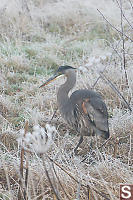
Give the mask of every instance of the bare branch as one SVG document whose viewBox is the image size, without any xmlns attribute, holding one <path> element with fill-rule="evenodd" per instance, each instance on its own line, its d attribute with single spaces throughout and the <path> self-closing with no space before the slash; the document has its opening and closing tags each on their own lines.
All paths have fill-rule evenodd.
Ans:
<svg viewBox="0 0 133 200">
<path fill-rule="evenodd" d="M 133 9 L 133 5 L 131 1 L 132 0 L 128 0 L 130 3 L 132 9 Z"/>
<path fill-rule="evenodd" d="M 66 192 L 57 174 L 53 163 L 52 162 L 53 169 L 56 177 L 59 183 L 65 194 L 68 200 L 72 200 L 71 199 Z"/>
<path fill-rule="evenodd" d="M 128 78 L 126 70 L 126 63 L 125 48 L 125 41 L 124 36 L 123 21 L 123 13 L 122 8 L 123 10 L 122 5 L 122 1 L 120 0 L 120 5 L 119 5 L 121 12 L 121 28 L 122 36 L 121 34 L 122 40 L 122 48 L 123 62 L 123 66 L 125 74 L 126 84 L 129 89 Z"/>
<path fill-rule="evenodd" d="M 105 17 L 99 9 L 96 10 L 102 15 L 102 16 L 109 25 L 119 33 L 121 34 L 123 33 L 122 32 L 110 23 Z M 133 42 L 133 41 L 130 37 L 125 34 L 123 34 L 123 35 L 131 41 Z"/>
<path fill-rule="evenodd" d="M 130 106 L 126 100 L 123 96 L 119 91 L 107 77 L 101 72 L 100 74 L 102 79 L 106 81 L 109 85 L 116 93 L 123 101 L 127 107 L 130 111 L 131 113 L 132 111 L 132 110 Z"/>
<path fill-rule="evenodd" d="M 100 149 L 108 143 L 113 137 L 114 136 L 110 136 L 102 145 L 97 148 L 98 149 Z M 80 161 L 80 163 L 85 161 L 88 157 L 88 154 L 87 157 L 86 155 L 84 159 Z"/>
<path fill-rule="evenodd" d="M 92 199 L 90 197 L 90 187 L 91 186 L 87 185 L 87 191 L 88 195 L 87 193 L 88 200 Z"/>
<path fill-rule="evenodd" d="M 131 28 L 133 29 L 133 27 L 129 21 L 126 17 L 124 13 L 123 12 L 122 5 L 122 1 L 120 0 L 120 5 L 118 1 L 119 0 L 116 0 L 117 3 L 121 11 L 121 13 Z"/>
<path fill-rule="evenodd" d="M 53 185 L 48 172 L 45 165 L 44 164 L 46 174 L 49 182 L 54 193 L 57 199 L 57 200 L 61 200 L 61 199 L 58 195 Z"/>
<path fill-rule="evenodd" d="M 114 151 L 113 156 L 115 159 L 117 154 L 118 149 L 119 139 L 118 136 L 115 141 L 114 147 Z"/>
<path fill-rule="evenodd" d="M 111 55 L 110 60 L 108 65 L 110 65 L 113 55 L 114 52 L 116 52 L 120 58 L 121 58 L 121 57 L 118 52 L 117 49 L 116 49 L 121 41 L 120 39 L 119 41 L 115 47 L 112 46 L 113 50 L 113 51 Z M 92 88 L 94 88 L 98 82 L 100 80 L 101 76 L 99 76 L 93 85 Z M 106 65 L 103 70 L 102 73 L 104 72 L 107 67 L 107 65 Z M 88 71 L 88 68 L 87 69 Z"/>
<path fill-rule="evenodd" d="M 24 13 L 25 14 L 29 17 L 32 22 L 31 12 L 30 14 L 30 9 L 29 9 L 27 0 L 22 0 L 22 9 Z"/>
<path fill-rule="evenodd" d="M 23 191 L 23 180 L 22 182 L 23 178 L 23 174 L 24 164 L 23 166 L 24 158 L 24 153 L 25 151 L 23 147 L 21 148 L 20 163 L 20 175 L 21 177 L 19 181 L 19 186 L 18 195 L 18 199 L 21 199 L 22 197 L 22 192 L 20 191 Z M 28 130 L 28 121 L 26 121 L 25 126 L 24 133 L 24 137 L 25 137 Z M 24 199 L 26 200 L 27 196 L 26 198 L 26 189 L 24 185 Z M 28 178 L 28 177 L 29 176 L 25 177 Z M 28 173 L 27 174 L 28 176 Z M 26 181 L 27 183 L 27 180 Z"/>
<path fill-rule="evenodd" d="M 132 135 L 130 134 L 129 142 L 129 146 L 128 159 L 128 165 L 130 165 L 131 158 L 132 146 Z"/>
<path fill-rule="evenodd" d="M 51 123 L 57 112 L 58 108 L 57 107 L 53 114 L 50 120 L 50 124 Z"/>
<path fill-rule="evenodd" d="M 78 179 L 76 179 L 68 172 L 66 171 L 68 170 L 66 170 L 55 161 L 52 159 L 47 155 L 47 156 L 51 162 L 52 162 L 57 165 L 61 170 L 62 168 L 62 172 L 63 171 L 67 174 L 74 180 L 76 181 L 74 182 L 80 183 L 76 180 Z M 81 185 L 85 187 L 87 186 L 83 184 L 82 184 Z"/>
<path fill-rule="evenodd" d="M 51 162 L 53 162 L 55 164 L 67 174 L 77 183 L 79 183 L 79 181 L 74 178 L 71 174 L 66 171 L 68 170 L 66 170 L 55 161 L 52 159 L 47 155 L 47 156 Z M 100 192 L 95 189 L 89 185 L 91 189 L 101 196 L 106 200 L 111 200 L 106 196 L 108 195 L 103 192 Z M 81 187 L 89 188 L 88 187 L 88 186 L 81 183 Z"/>
<path fill-rule="evenodd" d="M 29 155 L 28 154 L 30 153 L 26 152 L 27 156 L 26 154 L 26 167 L 25 180 L 25 184 L 24 197 L 25 199 L 29 199 L 27 197 L 27 192 L 28 182 L 29 168 L 28 169 L 29 163 Z"/>
</svg>

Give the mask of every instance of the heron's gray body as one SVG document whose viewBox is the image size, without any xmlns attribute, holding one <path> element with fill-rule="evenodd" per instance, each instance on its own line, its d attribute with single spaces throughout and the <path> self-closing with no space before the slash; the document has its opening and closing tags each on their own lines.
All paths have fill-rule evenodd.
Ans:
<svg viewBox="0 0 133 200">
<path fill-rule="evenodd" d="M 70 70 L 67 75 L 67 80 L 59 89 L 57 95 L 57 101 L 60 112 L 62 116 L 67 122 L 68 124 L 76 130 L 79 135 L 84 136 L 96 135 L 100 135 L 105 138 L 109 138 L 108 119 L 108 115 L 106 106 L 102 99 L 102 97 L 96 92 L 91 90 L 85 89 L 78 90 L 72 93 L 71 97 L 68 96 L 69 92 L 74 86 L 76 82 L 76 73 L 71 70 Z"/>
<path fill-rule="evenodd" d="M 41 86 L 40 87 L 44 86 L 57 77 L 61 75 L 65 75 L 67 79 L 65 83 L 59 87 L 57 95 L 57 101 L 60 112 L 62 116 L 71 127 L 73 127 L 80 136 L 80 139 L 78 144 L 75 149 L 76 153 L 77 149 L 82 142 L 83 140 L 83 136 L 100 135 L 105 139 L 109 138 L 108 116 L 107 108 L 99 93 L 96 92 L 91 90 L 84 89 L 78 90 L 72 93 L 72 94 L 69 98 L 69 92 L 74 86 L 76 82 L 76 75 L 75 68 L 68 66 L 61 66 L 57 71 L 53 77 L 52 77 Z"/>
<path fill-rule="evenodd" d="M 78 126 L 77 125 L 77 130 L 82 136 L 99 135 L 100 135 L 105 138 L 108 138 L 108 131 L 109 133 L 108 126 L 108 122 L 107 109 L 105 104 L 100 96 L 95 92 L 91 90 L 78 90 L 73 93 L 71 97 L 72 102 L 75 102 L 75 99 L 77 99 L 76 105 L 74 110 L 75 116 Z M 82 94 L 82 100 L 81 97 L 80 97 Z"/>
</svg>

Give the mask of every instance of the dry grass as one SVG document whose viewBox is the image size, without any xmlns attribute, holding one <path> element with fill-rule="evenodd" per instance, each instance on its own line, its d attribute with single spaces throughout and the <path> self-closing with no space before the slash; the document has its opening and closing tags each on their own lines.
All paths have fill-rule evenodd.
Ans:
<svg viewBox="0 0 133 200">
<path fill-rule="evenodd" d="M 17 139 L 19 135 L 19 130 L 25 126 L 25 120 L 29 121 L 28 131 L 32 131 L 34 125 L 39 124 L 43 127 L 49 122 L 56 108 L 56 91 L 65 79 L 61 79 L 42 89 L 38 89 L 42 82 L 47 79 L 58 66 L 65 64 L 75 66 L 80 69 L 78 73 L 77 86 L 73 89 L 93 87 L 99 76 L 99 72 L 104 70 L 104 74 L 115 86 L 125 98 L 133 110 L 133 71 L 132 67 L 133 63 L 133 44 L 131 40 L 133 36 L 133 30 L 130 24 L 132 24 L 132 7 L 129 1 L 122 1 L 123 11 L 128 21 L 123 17 L 123 26 L 124 32 L 129 38 L 124 37 L 124 48 L 126 63 L 124 70 L 123 57 L 123 46 L 121 34 L 114 30 L 100 15 L 97 10 L 98 8 L 110 23 L 121 31 L 121 11 L 118 4 L 111 0 L 106 1 L 92 0 L 88 1 L 74 0 L 61 1 L 33 0 L 29 1 L 23 0 L 7 0 L 0 3 L 0 94 L 0 153 L 1 157 L 0 164 L 0 199 L 17 199 L 20 180 L 20 150 L 18 146 Z M 52 147 L 47 153 L 51 160 L 45 155 L 41 156 L 33 154 L 29 155 L 28 193 L 29 199 L 56 199 L 54 189 L 61 199 L 89 199 L 88 185 L 89 186 L 91 199 L 101 200 L 108 198 L 112 200 L 119 199 L 119 183 L 133 183 L 133 155 L 132 151 L 133 147 L 133 114 L 127 108 L 124 103 L 105 81 L 100 78 L 94 88 L 97 91 L 101 93 L 108 107 L 111 138 L 108 143 L 98 150 L 98 149 L 104 141 L 98 138 L 93 138 L 93 150 L 90 151 L 90 138 L 86 138 L 79 151 L 79 156 L 72 155 L 73 148 L 77 145 L 78 138 L 70 128 L 65 123 L 60 116 L 58 110 L 55 117 L 50 123 L 56 127 L 57 131 Z M 24 180 L 25 178 L 26 154 L 25 152 L 24 161 Z M 125 70 L 128 78 L 128 86 L 126 81 Z M 51 186 L 48 176 L 53 184 Z"/>
</svg>

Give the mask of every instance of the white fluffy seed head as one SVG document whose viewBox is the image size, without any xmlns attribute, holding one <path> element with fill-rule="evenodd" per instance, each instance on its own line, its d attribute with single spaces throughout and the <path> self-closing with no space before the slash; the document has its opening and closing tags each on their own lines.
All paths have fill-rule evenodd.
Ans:
<svg viewBox="0 0 133 200">
<path fill-rule="evenodd" d="M 32 133 L 28 132 L 24 137 L 24 129 L 21 129 L 20 132 L 20 137 L 18 139 L 18 143 L 19 145 L 24 147 L 25 149 L 29 149 L 31 151 L 35 151 L 37 153 L 44 153 L 48 151 L 53 142 L 53 134 L 55 134 L 57 132 L 55 127 L 50 125 L 51 124 L 46 124 L 45 129 L 44 128 L 39 126 L 40 125 L 36 125 L 33 127 L 33 131 Z"/>
</svg>

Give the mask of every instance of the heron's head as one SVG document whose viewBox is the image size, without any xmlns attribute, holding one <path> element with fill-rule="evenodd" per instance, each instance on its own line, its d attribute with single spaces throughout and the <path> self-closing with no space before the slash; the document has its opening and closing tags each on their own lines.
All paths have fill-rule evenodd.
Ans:
<svg viewBox="0 0 133 200">
<path fill-rule="evenodd" d="M 70 73 L 75 71 L 77 69 L 70 66 L 60 66 L 56 72 L 55 72 L 53 76 L 49 78 L 46 82 L 41 85 L 40 88 L 48 84 L 54 80 L 58 77 L 62 76 L 63 75 L 68 76 L 69 74 Z"/>
</svg>

